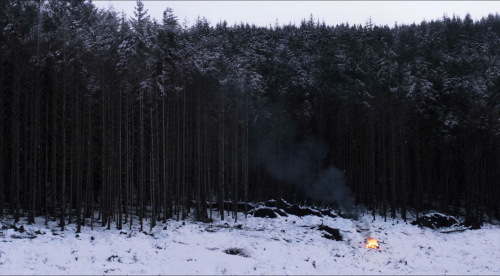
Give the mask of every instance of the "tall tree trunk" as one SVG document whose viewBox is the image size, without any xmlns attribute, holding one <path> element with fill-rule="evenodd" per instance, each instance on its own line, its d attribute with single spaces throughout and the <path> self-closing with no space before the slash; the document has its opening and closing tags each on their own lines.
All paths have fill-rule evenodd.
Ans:
<svg viewBox="0 0 500 276">
<path fill-rule="evenodd" d="M 123 226 L 122 216 L 123 208 L 122 204 L 123 198 L 123 194 L 122 190 L 123 190 L 122 176 L 123 172 L 122 165 L 122 112 L 122 87 L 120 87 L 119 94 L 119 108 L 117 113 L 118 119 L 118 131 L 117 129 L 118 137 L 118 154 L 117 158 L 118 166 L 118 173 L 117 171 L 118 177 L 118 213 L 117 211 L 118 219 L 118 223 L 117 227 L 120 231 Z M 120 80 L 120 85 L 122 82 Z"/>
<path fill-rule="evenodd" d="M 238 153 L 239 143 L 238 134 L 240 130 L 239 128 L 238 121 L 239 120 L 235 119 L 234 136 L 233 154 L 234 158 L 234 165 L 233 163 L 234 168 L 233 189 L 233 208 L 235 223 L 237 222 L 238 202 L 238 169 L 239 171 L 238 164 L 238 157 L 239 159 Z"/>
<path fill-rule="evenodd" d="M 403 116 L 403 111 L 401 111 L 400 120 L 400 132 L 399 130 L 400 138 L 401 161 L 401 193 L 400 197 L 401 201 L 401 215 L 405 223 L 407 219 L 406 214 L 406 201 L 407 197 L 406 190 L 407 185 L 406 168 L 406 139 L 404 135 L 403 134 L 403 121 L 404 123 Z"/>
<path fill-rule="evenodd" d="M 249 108 L 248 103 L 248 95 L 245 94 L 245 100 L 246 104 L 245 111 L 245 118 L 244 141 L 243 147 L 244 149 L 244 153 L 243 158 L 244 166 L 243 164 L 244 170 L 244 181 L 245 213 L 245 219 L 247 218 L 248 210 L 248 176 L 249 178 L 248 171 L 248 145 L 249 129 L 248 120 L 249 122 L 248 111 Z"/>
<path fill-rule="evenodd" d="M 186 218 L 187 213 L 186 206 L 187 201 L 186 198 L 186 143 L 187 145 L 186 136 L 186 99 L 185 94 L 186 96 L 186 90 L 185 85 L 184 83 L 183 98 L 183 132 L 182 147 L 183 145 L 182 152 L 182 219 L 185 220 Z"/>
<path fill-rule="evenodd" d="M 140 166 L 140 176 L 139 187 L 140 185 L 139 194 L 139 199 L 138 206 L 141 206 L 139 215 L 140 225 L 140 231 L 143 231 L 143 226 L 144 208 L 145 204 L 144 203 L 144 196 L 145 174 L 145 167 L 144 169 L 145 156 L 144 139 L 145 141 L 144 132 L 144 95 L 140 95 L 141 96 L 140 103 L 140 160 L 139 158 Z M 142 90 L 141 93 L 142 94 Z"/>
<path fill-rule="evenodd" d="M 57 220 L 56 208 L 57 178 L 57 118 L 57 99 L 56 90 L 57 92 L 56 82 L 57 76 L 54 76 L 53 82 L 54 84 L 52 92 L 52 124 L 51 143 L 52 147 L 51 152 L 51 186 L 52 202 L 51 206 L 52 216 L 52 220 L 55 221 Z"/>
<path fill-rule="evenodd" d="M 180 172 L 180 160 L 181 156 L 180 149 L 180 142 L 181 144 L 180 137 L 180 109 L 179 107 L 180 103 L 180 99 L 177 99 L 177 105 L 176 109 L 177 113 L 177 136 L 176 167 L 176 195 L 175 204 L 176 218 L 178 222 L 180 218 L 180 210 L 179 212 L 180 205 L 179 194 L 181 177 Z"/>
<path fill-rule="evenodd" d="M 391 206 L 391 215 L 392 219 L 396 218 L 396 180 L 396 150 L 395 143 L 396 145 L 395 136 L 395 114 L 392 113 L 392 102 L 391 104 L 391 159 Z"/>
<path fill-rule="evenodd" d="M 13 170 L 14 175 L 13 180 L 14 178 L 14 204 L 11 209 L 15 210 L 14 219 L 16 223 L 20 220 L 20 179 L 20 141 L 19 143 L 20 135 L 20 112 L 19 99 L 21 91 L 20 86 L 20 82 L 21 76 L 18 68 L 19 66 L 15 64 L 14 67 L 14 72 L 13 76 L 14 80 L 13 89 L 12 119 L 13 131 L 13 150 L 14 162 L 12 163 L 13 167 L 12 172 Z M 16 62 L 17 60 L 13 61 Z"/>
<path fill-rule="evenodd" d="M 101 173 L 102 182 L 100 194 L 99 211 L 99 217 L 101 220 L 101 227 L 105 227 L 107 220 L 107 195 L 106 197 L 107 189 L 107 158 L 107 153 L 108 149 L 106 141 L 108 133 L 106 127 L 107 127 L 106 116 L 106 100 L 105 93 L 109 92 L 104 87 L 102 98 L 102 156 L 101 160 L 102 164 Z"/>
<path fill-rule="evenodd" d="M 66 83 L 65 78 L 66 80 L 66 75 L 64 72 L 63 77 L 62 104 L 62 109 L 61 132 L 61 156 L 62 154 L 61 161 L 62 162 L 61 169 L 61 189 L 60 206 L 61 210 L 60 223 L 61 231 L 65 231 L 65 221 L 64 219 L 66 206 L 65 201 L 65 197 L 66 175 L 66 121 L 65 117 L 66 111 Z"/>
<path fill-rule="evenodd" d="M 224 126 L 224 90 L 222 87 L 221 92 L 220 108 L 219 115 L 219 157 L 220 155 L 219 167 L 219 212 L 222 220 L 224 220 L 224 179 L 225 169 L 224 171 L 225 163 L 224 161 L 225 153 Z"/>
<path fill-rule="evenodd" d="M 150 228 L 151 232 L 156 225 L 156 215 L 155 210 L 156 212 L 155 199 L 155 168 L 154 170 L 155 164 L 155 150 L 154 146 L 155 140 L 154 142 L 155 137 L 154 136 L 155 128 L 153 124 L 153 99 L 154 101 L 151 91 L 150 92 L 150 99 L 151 103 L 150 112 L 150 129 L 151 127 L 150 134 L 150 140 L 151 146 L 150 144 L 151 149 L 150 156 L 150 196 L 152 212 L 150 225 L 151 229 Z"/>
<path fill-rule="evenodd" d="M 201 205 L 200 207 L 201 201 L 201 160 L 201 131 L 200 126 L 201 122 L 200 117 L 201 116 L 200 111 L 200 100 L 199 83 L 198 79 L 197 99 L 196 104 L 197 109 L 196 116 L 196 156 L 195 160 L 196 164 L 196 202 L 197 200 L 196 207 L 196 217 L 198 221 L 202 221 L 201 214 Z"/>
<path fill-rule="evenodd" d="M 168 130 L 168 112 L 166 118 L 165 113 L 165 101 L 166 95 L 162 95 L 162 132 L 163 148 L 162 146 L 163 152 L 162 156 L 163 162 L 162 161 L 163 167 L 163 181 L 164 203 L 164 211 L 163 222 L 165 225 L 168 216 L 167 209 L 171 208 L 169 207 L 168 206 L 168 184 L 167 180 L 168 174 L 168 166 L 167 162 L 168 158 L 167 154 L 168 140 L 167 142 L 168 134 L 166 133 Z M 165 125 L 165 121 L 167 121 L 167 125 Z"/>
<path fill-rule="evenodd" d="M 77 118 L 76 122 L 77 122 L 77 144 L 77 171 L 76 196 L 77 202 L 76 206 L 77 210 L 77 233 L 81 233 L 82 217 L 82 199 L 83 191 L 82 193 L 83 179 L 83 161 L 84 139 L 82 139 L 83 133 L 83 108 L 83 103 L 80 103 L 79 97 L 78 80 L 77 82 L 76 95 L 76 99 L 77 107 L 76 105 Z"/>
<path fill-rule="evenodd" d="M 45 180 L 44 195 L 45 199 L 44 201 L 45 207 L 44 205 L 45 211 L 45 221 L 44 225 L 48 225 L 49 215 L 48 203 L 49 177 L 50 168 L 49 165 L 49 132 L 50 134 L 49 127 L 49 97 L 48 97 L 47 97 L 45 115 Z M 48 93 L 47 92 L 47 96 L 50 94 Z"/>
</svg>

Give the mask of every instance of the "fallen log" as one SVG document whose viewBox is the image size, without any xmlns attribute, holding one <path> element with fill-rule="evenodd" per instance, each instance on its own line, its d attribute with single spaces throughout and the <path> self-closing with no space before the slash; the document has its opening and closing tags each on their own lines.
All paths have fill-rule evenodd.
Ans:
<svg viewBox="0 0 500 276">
<path fill-rule="evenodd" d="M 455 229 L 446 231 L 442 231 L 439 233 L 446 233 L 459 232 L 463 232 L 463 231 L 471 229 L 471 227 L 467 228 Z"/>
</svg>

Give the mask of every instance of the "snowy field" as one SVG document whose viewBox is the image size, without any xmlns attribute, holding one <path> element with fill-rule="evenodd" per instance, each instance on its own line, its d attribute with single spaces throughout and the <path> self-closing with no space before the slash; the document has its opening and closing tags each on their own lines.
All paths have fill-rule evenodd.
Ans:
<svg viewBox="0 0 500 276">
<path fill-rule="evenodd" d="M 237 224 L 230 217 L 224 223 L 216 218 L 212 224 L 187 221 L 185 226 L 180 222 L 168 221 L 167 230 L 163 230 L 165 225 L 161 223 L 147 234 L 138 231 L 135 224 L 132 232 L 127 225 L 123 231 L 112 229 L 83 227 L 78 238 L 75 233 L 76 225 L 70 224 L 65 232 L 60 232 L 55 222 L 50 222 L 49 226 L 43 226 L 44 218 L 37 218 L 37 225 L 24 226 L 27 231 L 21 234 L 13 229 L 0 230 L 0 274 L 150 274 L 174 274 L 178 275 L 201 274 L 344 274 L 485 274 L 500 274 L 500 226 L 486 224 L 482 229 L 444 234 L 437 231 L 390 220 L 386 222 L 379 216 L 374 223 L 371 216 L 365 215 L 358 221 L 339 218 L 308 216 L 301 218 L 292 215 L 275 219 L 250 217 L 246 220 L 242 213 Z M 324 238 L 322 231 L 305 227 L 323 224 L 340 230 L 344 241 L 336 241 Z M 380 250 L 369 249 L 364 246 L 368 232 L 380 242 Z M 41 234 L 32 239 L 22 237 L 39 230 Z M 239 255 L 226 254 L 233 249 L 238 249 Z M 145 229 L 149 230 L 149 224 L 145 223 Z M 7 224 L 4 220 L 0 227 Z"/>
</svg>

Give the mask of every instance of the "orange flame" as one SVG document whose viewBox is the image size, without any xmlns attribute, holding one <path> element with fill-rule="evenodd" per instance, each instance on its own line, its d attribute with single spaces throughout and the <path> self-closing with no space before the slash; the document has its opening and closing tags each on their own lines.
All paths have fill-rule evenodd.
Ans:
<svg viewBox="0 0 500 276">
<path fill-rule="evenodd" d="M 377 239 L 372 238 L 368 238 L 367 241 L 368 242 L 365 246 L 368 248 L 377 249 L 379 248 L 379 245 Z"/>
</svg>

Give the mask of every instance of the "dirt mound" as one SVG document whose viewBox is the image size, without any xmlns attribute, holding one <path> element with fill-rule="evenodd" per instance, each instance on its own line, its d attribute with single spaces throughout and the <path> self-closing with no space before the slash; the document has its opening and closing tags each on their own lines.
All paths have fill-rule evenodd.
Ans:
<svg viewBox="0 0 500 276">
<path fill-rule="evenodd" d="M 277 201 L 273 199 L 269 200 L 264 203 L 264 206 L 269 207 L 277 207 Z"/>
<path fill-rule="evenodd" d="M 328 232 L 326 233 L 322 236 L 328 239 L 339 241 L 342 241 L 343 238 L 341 234 L 340 233 L 339 229 L 335 229 L 325 225 L 320 225 L 319 227 L 318 225 L 318 230 Z"/>
<path fill-rule="evenodd" d="M 281 199 L 278 201 L 277 201 L 273 199 L 266 201 L 264 204 L 264 206 L 269 207 L 284 208 L 291 207 L 291 205 L 285 201 L 286 200 Z"/>
<path fill-rule="evenodd" d="M 272 218 L 276 218 L 277 216 L 274 210 L 270 208 L 260 208 L 255 210 L 253 214 L 254 217 L 258 217 L 267 218 L 265 217 Z"/>
<path fill-rule="evenodd" d="M 458 225 L 458 220 L 451 216 L 447 216 L 443 214 L 439 213 L 430 213 L 432 214 L 427 214 L 412 222 L 412 225 L 419 225 L 423 227 L 427 227 L 433 229 L 441 228 L 446 227 L 450 227 L 454 225 Z"/>
<path fill-rule="evenodd" d="M 244 249 L 238 248 L 228 248 L 223 251 L 223 252 L 227 254 L 239 256 L 246 257 L 246 258 L 250 257 Z"/>
<path fill-rule="evenodd" d="M 288 207 L 284 209 L 286 213 L 298 216 L 300 217 L 310 215 L 314 215 L 320 217 L 322 217 L 322 214 L 317 210 L 316 210 L 309 208 L 302 208 L 296 205 L 292 205 L 294 206 Z"/>
</svg>

